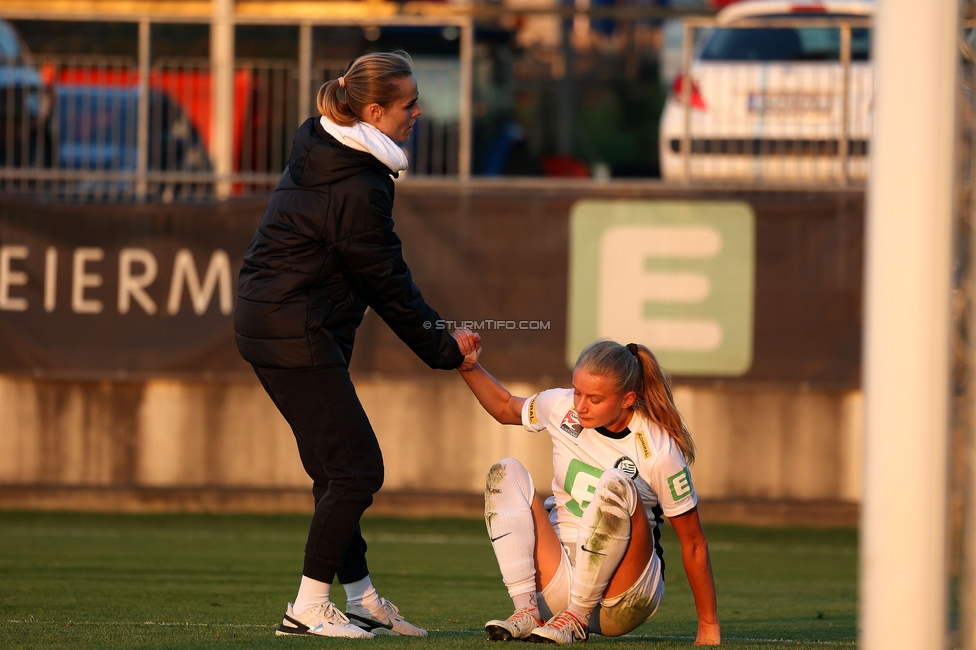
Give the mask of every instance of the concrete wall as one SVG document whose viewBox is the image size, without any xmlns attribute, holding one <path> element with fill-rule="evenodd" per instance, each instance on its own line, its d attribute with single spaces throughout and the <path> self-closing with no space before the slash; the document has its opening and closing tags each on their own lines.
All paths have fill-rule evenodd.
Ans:
<svg viewBox="0 0 976 650">
<path fill-rule="evenodd" d="M 0 507 L 70 507 L 140 509 L 186 505 L 208 490 L 222 492 L 222 500 L 196 505 L 210 508 L 307 509 L 309 481 L 301 467 L 291 432 L 258 383 L 220 383 L 157 381 L 136 383 L 42 381 L 0 375 Z M 860 497 L 861 396 L 859 392 L 824 392 L 770 388 L 678 386 L 674 396 L 696 439 L 699 459 L 692 472 L 701 499 L 856 503 Z M 431 514 L 414 500 L 432 503 L 430 495 L 467 495 L 470 503 L 477 504 L 485 469 L 495 460 L 509 455 L 523 460 L 541 491 L 547 491 L 552 476 L 548 436 L 529 434 L 519 427 L 498 426 L 479 406 L 458 377 L 446 376 L 427 380 L 358 377 L 355 381 L 362 401 L 378 435 L 386 460 L 386 482 L 382 494 L 400 496 L 400 507 L 419 514 Z M 119 494 L 155 493 L 152 502 L 119 501 Z M 510 384 L 513 393 L 527 395 L 547 386 Z M 252 495 L 230 503 L 229 494 Z M 80 502 L 71 495 L 87 494 Z"/>
<path fill-rule="evenodd" d="M 675 399 L 695 438 L 698 449 L 698 459 L 692 471 L 699 496 L 718 499 L 741 498 L 784 500 L 831 500 L 859 502 L 861 494 L 861 450 L 863 400 L 860 391 L 838 392 L 794 391 L 779 389 L 752 390 L 678 388 Z"/>
</svg>

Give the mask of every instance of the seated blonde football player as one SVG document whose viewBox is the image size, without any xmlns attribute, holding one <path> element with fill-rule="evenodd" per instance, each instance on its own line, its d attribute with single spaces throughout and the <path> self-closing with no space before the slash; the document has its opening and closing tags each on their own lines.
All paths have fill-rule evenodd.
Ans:
<svg viewBox="0 0 976 650">
<path fill-rule="evenodd" d="M 664 558 L 659 539 L 663 516 L 667 516 L 677 533 L 698 616 L 697 644 L 719 644 L 721 639 L 712 569 L 688 466 L 694 459 L 694 445 L 674 404 L 667 379 L 650 350 L 644 346 L 601 341 L 587 347 L 576 362 L 572 389 L 550 389 L 527 398 L 513 396 L 478 364 L 460 374 L 486 410 L 501 424 L 522 424 L 529 432 L 547 431 L 553 441 L 553 496 L 545 506 L 535 491 L 531 476 L 518 461 L 507 457 L 491 466 L 486 479 L 485 514 L 489 536 L 516 612 L 506 620 L 491 620 L 485 625 L 488 639 L 565 643 L 585 641 L 589 632 L 618 637 L 638 627 L 654 614 L 664 595 Z M 460 342 L 462 353 L 477 349 L 477 341 Z"/>
</svg>

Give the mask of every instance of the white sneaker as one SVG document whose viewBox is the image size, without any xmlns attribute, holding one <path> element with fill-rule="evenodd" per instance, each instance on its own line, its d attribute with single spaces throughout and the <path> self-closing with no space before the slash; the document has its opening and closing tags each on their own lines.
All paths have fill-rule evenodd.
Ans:
<svg viewBox="0 0 976 650">
<path fill-rule="evenodd" d="M 399 635 L 423 637 L 428 637 L 427 631 L 413 625 L 400 616 L 396 606 L 384 598 L 379 597 L 380 607 L 375 610 L 370 610 L 360 605 L 352 604 L 347 604 L 346 615 L 351 623 L 373 634 L 380 635 Z"/>
<path fill-rule="evenodd" d="M 298 635 L 314 635 L 332 637 L 361 638 L 373 638 L 374 635 L 350 623 L 348 618 L 339 611 L 331 601 L 316 606 L 299 616 L 295 614 L 293 608 L 293 603 L 288 603 L 287 610 L 281 624 L 275 633 L 279 636 Z"/>
<path fill-rule="evenodd" d="M 536 643 L 545 643 L 564 644 L 587 641 L 588 636 L 587 627 L 571 611 L 566 610 L 552 617 L 545 625 L 533 630 L 527 640 Z"/>
<path fill-rule="evenodd" d="M 529 636 L 533 630 L 543 625 L 543 621 L 532 614 L 530 609 L 524 608 L 518 610 L 505 620 L 490 620 L 485 625 L 487 639 L 491 641 L 509 641 L 523 639 Z"/>
</svg>

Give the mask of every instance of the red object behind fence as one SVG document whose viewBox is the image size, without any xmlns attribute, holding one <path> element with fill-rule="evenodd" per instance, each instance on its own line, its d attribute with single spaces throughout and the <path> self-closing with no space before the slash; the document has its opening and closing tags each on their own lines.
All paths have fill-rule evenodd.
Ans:
<svg viewBox="0 0 976 650">
<path fill-rule="evenodd" d="M 211 75 L 209 71 L 186 70 L 164 70 L 151 72 L 150 87 L 164 92 L 182 109 L 196 130 L 204 146 L 210 151 L 211 109 Z M 49 83 L 119 87 L 133 87 L 139 84 L 138 73 L 126 68 L 101 68 L 64 66 L 56 69 L 53 64 L 45 64 L 41 70 L 42 78 Z M 240 171 L 240 153 L 244 123 L 253 85 L 253 76 L 250 70 L 236 70 L 234 79 L 235 95 L 233 121 L 234 171 Z"/>
<path fill-rule="evenodd" d="M 558 154 L 542 156 L 541 163 L 544 175 L 551 177 L 588 177 L 591 175 L 588 163 L 568 155 Z"/>
</svg>

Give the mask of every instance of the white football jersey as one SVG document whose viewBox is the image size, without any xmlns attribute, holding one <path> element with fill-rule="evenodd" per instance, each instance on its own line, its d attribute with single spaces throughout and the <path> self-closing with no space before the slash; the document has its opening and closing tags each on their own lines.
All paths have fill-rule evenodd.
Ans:
<svg viewBox="0 0 976 650">
<path fill-rule="evenodd" d="M 600 477 L 607 468 L 618 468 L 634 479 L 660 555 L 659 539 L 662 513 L 670 517 L 688 512 L 698 503 L 688 466 L 679 448 L 662 428 L 635 413 L 627 428 L 618 433 L 582 427 L 575 410 L 572 389 L 550 389 L 534 395 L 523 404 L 522 423 L 528 431 L 537 432 L 547 429 L 552 439 L 554 476 L 552 487 L 556 506 L 550 511 L 550 518 L 561 541 L 568 548 L 574 548 L 583 510 L 589 504 Z"/>
</svg>

